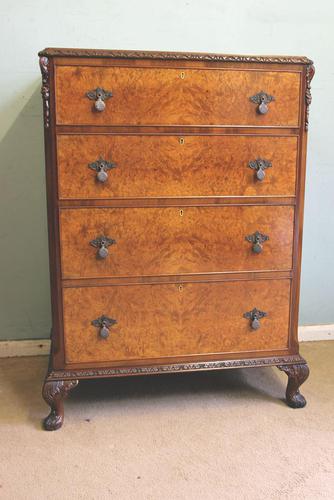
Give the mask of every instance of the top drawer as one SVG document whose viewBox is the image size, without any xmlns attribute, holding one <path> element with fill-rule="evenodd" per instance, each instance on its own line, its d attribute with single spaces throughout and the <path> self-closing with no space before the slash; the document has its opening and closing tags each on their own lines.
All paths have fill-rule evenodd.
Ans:
<svg viewBox="0 0 334 500">
<path fill-rule="evenodd" d="M 187 69 L 73 66 L 56 66 L 56 108 L 57 124 L 66 125 L 193 125 L 287 126 L 292 127 L 298 126 L 299 116 L 300 72 L 223 69 Z M 99 88 L 112 93 L 104 102 L 105 108 L 98 112 L 93 101 L 86 94 Z M 275 99 L 267 104 L 268 111 L 262 114 L 258 111 L 260 106 L 249 99 L 262 91 Z"/>
</svg>

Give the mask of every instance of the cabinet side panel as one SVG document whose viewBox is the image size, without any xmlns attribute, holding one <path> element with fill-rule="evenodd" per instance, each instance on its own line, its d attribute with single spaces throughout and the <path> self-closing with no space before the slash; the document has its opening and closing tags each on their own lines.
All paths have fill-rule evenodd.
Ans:
<svg viewBox="0 0 334 500">
<path fill-rule="evenodd" d="M 48 228 L 49 256 L 51 296 L 52 318 L 52 334 L 51 332 L 52 343 L 50 364 L 53 369 L 61 369 L 64 365 L 63 334 L 62 317 L 62 294 L 61 281 L 60 258 L 59 233 L 58 212 L 57 169 L 56 148 L 55 117 L 54 66 L 52 58 L 40 57 L 40 64 L 42 75 L 42 89 L 44 124 L 45 169 L 46 177 Z"/>
<path fill-rule="evenodd" d="M 298 150 L 297 169 L 296 196 L 296 205 L 294 227 L 293 269 L 291 300 L 290 331 L 290 339 L 289 346 L 293 353 L 298 353 L 299 348 L 298 341 L 298 323 L 300 290 L 301 262 L 302 254 L 302 243 L 304 208 L 305 181 L 306 165 L 307 141 L 308 118 L 309 106 L 311 101 L 310 86 L 311 80 L 314 74 L 314 66 L 304 66 L 301 89 L 300 102 L 300 109 L 301 117 L 300 122 Z"/>
</svg>

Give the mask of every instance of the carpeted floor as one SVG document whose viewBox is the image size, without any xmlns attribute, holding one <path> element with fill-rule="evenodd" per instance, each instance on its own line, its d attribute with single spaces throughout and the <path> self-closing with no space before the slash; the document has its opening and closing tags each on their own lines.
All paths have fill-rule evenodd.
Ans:
<svg viewBox="0 0 334 500">
<path fill-rule="evenodd" d="M 282 401 L 286 385 L 286 375 L 274 368 L 253 369 L 81 382 L 65 403 L 65 423 L 61 430 L 54 432 L 41 431 L 41 419 L 49 411 L 40 395 L 41 385 L 47 366 L 47 357 L 0 359 L 0 496 L 1 500 L 44 499 L 191 500 L 222 499 L 249 500 L 334 498 L 334 362 L 334 342 L 303 343 L 301 351 L 310 364 L 311 376 L 301 389 L 308 402 L 306 408 L 299 410 L 290 409 Z"/>
</svg>

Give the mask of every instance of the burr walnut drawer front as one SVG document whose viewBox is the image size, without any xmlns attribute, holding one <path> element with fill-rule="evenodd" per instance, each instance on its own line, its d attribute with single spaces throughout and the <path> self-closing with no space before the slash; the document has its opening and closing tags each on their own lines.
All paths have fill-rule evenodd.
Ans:
<svg viewBox="0 0 334 500">
<path fill-rule="evenodd" d="M 297 127 L 299 120 L 300 72 L 226 69 L 193 69 L 126 67 L 56 66 L 56 102 L 57 124 L 64 125 L 224 125 L 279 126 Z"/>
<path fill-rule="evenodd" d="M 288 344 L 290 288 L 290 279 L 269 280 L 209 283 L 134 285 L 99 287 L 65 288 L 63 292 L 65 349 L 67 363 L 80 363 L 117 361 L 231 352 L 236 353 L 282 349 L 286 349 Z"/>
<path fill-rule="evenodd" d="M 199 136 L 149 135 L 98 135 L 57 135 L 57 150 L 59 181 L 59 198 L 64 199 L 82 199 L 136 197 L 211 196 L 267 196 L 274 195 L 295 196 L 295 188 L 297 152 L 297 137 L 239 136 L 205 135 Z"/>
<path fill-rule="evenodd" d="M 217 272 L 228 271 L 272 270 L 289 270 L 292 265 L 292 247 L 294 210 L 292 206 L 223 206 L 217 207 L 118 208 L 86 208 L 62 209 L 60 215 L 61 237 L 61 257 L 63 278 L 69 278 L 158 275 Z"/>
</svg>

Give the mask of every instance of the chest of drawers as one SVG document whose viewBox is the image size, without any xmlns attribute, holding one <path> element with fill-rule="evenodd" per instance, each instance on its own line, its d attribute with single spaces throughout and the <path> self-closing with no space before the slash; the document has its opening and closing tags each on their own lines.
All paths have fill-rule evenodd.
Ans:
<svg viewBox="0 0 334 500">
<path fill-rule="evenodd" d="M 52 302 L 52 345 L 49 370 L 43 388 L 43 397 L 52 409 L 44 424 L 47 430 L 58 429 L 64 421 L 63 400 L 80 379 L 265 366 L 276 366 L 288 374 L 286 400 L 290 407 L 304 407 L 305 400 L 298 390 L 309 374 L 306 362 L 299 354 L 297 332 L 306 147 L 311 80 L 314 73 L 312 62 L 304 57 L 257 56 L 64 49 L 46 49 L 39 54 L 42 74 Z"/>
</svg>

